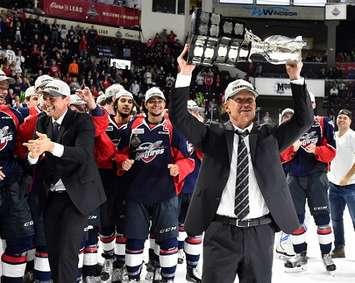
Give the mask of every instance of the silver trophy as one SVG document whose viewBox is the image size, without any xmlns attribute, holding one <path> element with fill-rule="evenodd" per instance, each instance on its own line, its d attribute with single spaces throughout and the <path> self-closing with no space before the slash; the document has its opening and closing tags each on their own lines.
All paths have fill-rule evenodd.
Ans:
<svg viewBox="0 0 355 283">
<path fill-rule="evenodd" d="M 218 14 L 204 12 L 198 9 L 193 12 L 191 23 L 190 42 L 190 47 L 188 57 L 190 63 L 206 65 L 227 65 L 234 66 L 240 62 L 251 61 L 250 57 L 254 54 L 262 55 L 267 61 L 273 64 L 284 64 L 289 61 L 302 61 L 302 49 L 306 44 L 300 35 L 294 38 L 278 35 L 274 35 L 262 40 L 245 27 L 244 23 L 228 18 L 224 18 Z"/>
</svg>

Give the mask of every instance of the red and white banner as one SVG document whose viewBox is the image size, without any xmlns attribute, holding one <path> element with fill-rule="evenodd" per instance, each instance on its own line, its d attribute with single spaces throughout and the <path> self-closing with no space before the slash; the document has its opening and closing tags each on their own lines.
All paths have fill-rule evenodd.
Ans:
<svg viewBox="0 0 355 283">
<path fill-rule="evenodd" d="M 70 0 L 42 0 L 42 8 L 46 15 L 67 19 L 75 20 L 77 21 L 94 23 L 102 25 L 108 25 L 118 27 L 129 27 L 140 26 L 140 10 L 124 7 L 123 7 L 101 3 L 95 3 L 94 1 L 86 0 L 78 0 L 74 1 Z"/>
</svg>

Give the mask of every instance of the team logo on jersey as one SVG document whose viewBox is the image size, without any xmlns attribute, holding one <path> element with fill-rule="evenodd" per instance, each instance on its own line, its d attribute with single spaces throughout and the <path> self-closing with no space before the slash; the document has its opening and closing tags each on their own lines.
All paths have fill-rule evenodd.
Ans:
<svg viewBox="0 0 355 283">
<path fill-rule="evenodd" d="M 316 145 L 318 141 L 318 136 L 316 131 L 312 131 L 308 133 L 306 133 L 300 138 L 301 146 L 307 153 L 308 151 L 308 146 L 312 144 Z"/>
<path fill-rule="evenodd" d="M 13 135 L 10 131 L 9 133 L 9 126 L 4 126 L 4 127 L 0 129 L 0 151 L 1 151 L 7 146 L 8 142 L 13 140 Z"/>
<path fill-rule="evenodd" d="M 145 163 L 149 163 L 154 160 L 157 156 L 162 154 L 165 152 L 165 148 L 163 147 L 162 146 L 163 141 L 160 140 L 153 143 L 149 142 L 147 142 L 143 143 L 137 147 L 136 152 L 137 152 L 135 160 L 139 161 L 143 161 Z"/>
<path fill-rule="evenodd" d="M 190 156 L 194 153 L 194 147 L 191 143 L 187 142 L 187 152 L 188 152 Z"/>
</svg>

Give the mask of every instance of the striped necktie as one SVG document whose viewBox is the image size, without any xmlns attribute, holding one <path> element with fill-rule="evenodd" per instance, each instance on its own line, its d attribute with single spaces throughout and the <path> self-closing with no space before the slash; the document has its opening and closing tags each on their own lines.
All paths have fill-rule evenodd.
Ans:
<svg viewBox="0 0 355 283">
<path fill-rule="evenodd" d="M 239 137 L 238 145 L 237 166 L 236 186 L 235 199 L 235 203 L 234 212 L 238 219 L 243 219 L 249 212 L 249 164 L 248 151 L 246 145 L 244 141 L 244 137 L 248 135 L 249 131 L 247 130 L 243 132 L 236 131 Z"/>
</svg>

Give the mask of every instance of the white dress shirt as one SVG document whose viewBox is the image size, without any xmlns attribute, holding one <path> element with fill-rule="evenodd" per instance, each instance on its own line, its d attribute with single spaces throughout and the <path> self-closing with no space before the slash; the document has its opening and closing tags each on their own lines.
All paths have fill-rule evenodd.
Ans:
<svg viewBox="0 0 355 283">
<path fill-rule="evenodd" d="M 234 136 L 232 157 L 230 167 L 230 173 L 225 187 L 223 191 L 221 199 L 217 210 L 217 214 L 220 215 L 236 218 L 234 211 L 235 205 L 235 201 L 236 183 L 238 148 L 238 144 L 240 136 L 236 134 Z M 269 213 L 268 209 L 259 187 L 257 183 L 251 159 L 250 150 L 249 139 L 249 135 L 243 138 L 248 152 L 249 174 L 249 213 L 244 219 L 249 219 L 258 218 L 263 216 Z M 242 132 L 246 130 L 250 133 L 254 124 L 252 124 L 245 129 L 240 129 L 234 125 L 234 129 Z"/>
<path fill-rule="evenodd" d="M 63 155 L 64 151 L 64 146 L 58 143 L 55 143 L 54 141 L 54 145 L 53 149 L 52 154 L 53 155 L 60 158 Z M 56 184 L 52 184 L 50 187 L 51 192 L 52 191 L 61 192 L 66 190 L 66 189 L 61 179 L 59 179 Z M 53 117 L 52 119 L 52 123 L 57 122 L 55 123 L 59 124 L 59 129 L 67 112 L 66 110 L 64 114 L 62 114 L 56 121 Z M 28 160 L 30 164 L 35 164 L 37 163 L 39 158 L 32 158 L 29 154 L 28 156 Z"/>
</svg>

